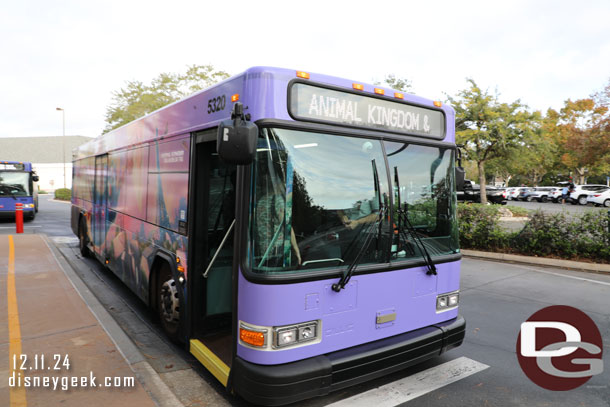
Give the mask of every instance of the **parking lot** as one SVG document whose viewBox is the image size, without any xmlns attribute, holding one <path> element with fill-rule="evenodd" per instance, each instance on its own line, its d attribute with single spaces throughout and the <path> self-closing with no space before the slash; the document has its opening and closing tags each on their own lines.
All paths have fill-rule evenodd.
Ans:
<svg viewBox="0 0 610 407">
<path fill-rule="evenodd" d="M 601 207 L 597 207 L 591 204 L 585 205 L 577 205 L 548 202 L 543 203 L 534 201 L 530 202 L 512 200 L 507 202 L 507 205 L 516 206 L 531 210 L 541 210 L 548 213 L 560 213 L 562 212 L 570 214 L 580 214 L 592 211 L 601 211 L 608 212 L 609 208 Z"/>
</svg>

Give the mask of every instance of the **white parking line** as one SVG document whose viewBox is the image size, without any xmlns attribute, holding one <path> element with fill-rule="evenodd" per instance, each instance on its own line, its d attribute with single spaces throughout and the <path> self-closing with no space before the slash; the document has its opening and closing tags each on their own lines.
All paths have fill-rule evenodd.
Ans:
<svg viewBox="0 0 610 407">
<path fill-rule="evenodd" d="M 592 283 L 610 286 L 610 282 L 606 282 L 597 280 L 589 279 L 581 277 L 573 276 L 565 274 L 541 270 L 525 266 L 513 264 L 504 264 L 504 265 L 513 267 L 527 270 L 539 273 L 547 274 L 576 280 L 584 281 Z"/>
<path fill-rule="evenodd" d="M 402 379 L 326 406 L 329 407 L 357 407 L 361 406 L 388 407 L 392 407 L 416 398 L 472 375 L 488 368 L 489 366 L 465 357 L 458 358 Z"/>
</svg>

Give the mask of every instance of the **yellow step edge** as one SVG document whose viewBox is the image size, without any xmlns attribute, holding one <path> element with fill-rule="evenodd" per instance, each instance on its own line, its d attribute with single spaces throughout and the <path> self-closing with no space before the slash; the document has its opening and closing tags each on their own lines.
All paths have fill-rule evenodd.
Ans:
<svg viewBox="0 0 610 407">
<path fill-rule="evenodd" d="M 209 371 L 226 387 L 227 386 L 230 368 L 222 361 L 208 348 L 198 340 L 192 339 L 190 342 L 190 353 L 194 355 L 206 368 Z"/>
</svg>

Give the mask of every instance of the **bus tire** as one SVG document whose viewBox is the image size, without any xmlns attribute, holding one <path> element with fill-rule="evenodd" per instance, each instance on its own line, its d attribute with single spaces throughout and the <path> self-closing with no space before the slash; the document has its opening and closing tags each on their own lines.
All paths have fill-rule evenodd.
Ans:
<svg viewBox="0 0 610 407">
<path fill-rule="evenodd" d="M 34 220 L 35 218 L 35 212 L 32 212 L 31 215 L 28 216 L 24 219 L 29 222 L 30 222 Z"/>
<path fill-rule="evenodd" d="M 79 250 L 82 256 L 86 258 L 90 256 L 90 251 L 88 247 L 89 239 L 86 230 L 85 223 L 82 217 L 79 221 L 79 230 L 78 228 L 79 234 L 78 236 L 79 240 Z"/>
<path fill-rule="evenodd" d="M 156 298 L 157 311 L 162 329 L 172 341 L 179 342 L 180 312 L 180 302 L 176 282 L 173 278 L 169 264 L 165 261 L 161 261 L 158 266 L 156 282 L 156 288 L 155 292 Z"/>
</svg>

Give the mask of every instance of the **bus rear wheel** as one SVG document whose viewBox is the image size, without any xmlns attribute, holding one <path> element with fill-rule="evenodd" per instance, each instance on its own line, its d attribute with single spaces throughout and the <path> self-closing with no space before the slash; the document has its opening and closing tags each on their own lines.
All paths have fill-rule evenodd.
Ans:
<svg viewBox="0 0 610 407">
<path fill-rule="evenodd" d="M 173 279 L 169 264 L 164 262 L 159 266 L 156 292 L 157 298 L 157 309 L 162 328 L 171 340 L 178 342 L 179 338 L 180 312 L 180 304 L 176 281 Z"/>
</svg>

